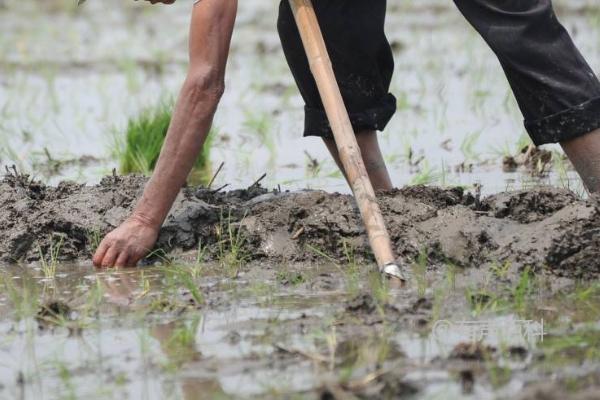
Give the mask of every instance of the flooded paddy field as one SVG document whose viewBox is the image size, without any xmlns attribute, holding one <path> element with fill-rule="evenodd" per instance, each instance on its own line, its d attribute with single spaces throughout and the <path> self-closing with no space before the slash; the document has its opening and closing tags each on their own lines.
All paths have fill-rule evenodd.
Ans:
<svg viewBox="0 0 600 400">
<path fill-rule="evenodd" d="M 0 167 L 15 165 L 0 182 L 0 399 L 122 398 L 167 399 L 268 398 L 361 399 L 373 398 L 450 399 L 596 399 L 600 390 L 600 263 L 599 204 L 596 198 L 587 198 L 574 171 L 555 146 L 531 150 L 516 106 L 497 60 L 448 0 L 389 2 L 388 31 L 397 59 L 392 91 L 398 98 L 398 112 L 380 139 L 397 190 L 381 194 L 381 205 L 397 252 L 409 279 L 403 287 L 379 279 L 358 214 L 342 178 L 318 139 L 302 139 L 303 106 L 286 66 L 275 30 L 277 2 L 242 0 L 227 75 L 227 91 L 215 120 L 210 158 L 213 171 L 224 161 L 213 187 L 230 186 L 217 194 L 194 186 L 183 189 L 150 257 L 138 269 L 94 270 L 89 259 L 103 235 L 127 216 L 147 178 L 113 174 L 127 121 L 145 108 L 173 98 L 186 74 L 189 1 L 159 8 L 121 0 L 87 1 L 83 8 L 67 0 L 0 0 Z M 600 6 L 591 0 L 555 1 L 558 14 L 595 71 L 600 72 Z"/>
</svg>

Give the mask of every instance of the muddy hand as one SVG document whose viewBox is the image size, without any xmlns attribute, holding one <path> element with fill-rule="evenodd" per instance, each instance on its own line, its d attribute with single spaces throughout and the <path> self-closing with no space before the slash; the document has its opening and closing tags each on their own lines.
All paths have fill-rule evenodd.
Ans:
<svg viewBox="0 0 600 400">
<path fill-rule="evenodd" d="M 155 227 L 142 219 L 132 216 L 111 232 L 103 239 L 93 257 L 93 262 L 96 267 L 119 267 L 134 266 L 153 248 L 158 236 L 159 228 Z"/>
</svg>

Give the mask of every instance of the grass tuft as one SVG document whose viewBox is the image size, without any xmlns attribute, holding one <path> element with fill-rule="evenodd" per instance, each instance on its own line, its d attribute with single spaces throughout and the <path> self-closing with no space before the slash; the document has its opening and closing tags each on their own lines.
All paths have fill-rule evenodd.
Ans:
<svg viewBox="0 0 600 400">
<path fill-rule="evenodd" d="M 38 250 L 40 259 L 40 263 L 43 274 L 46 279 L 54 279 L 56 275 L 57 267 L 59 263 L 59 258 L 61 249 L 63 242 L 63 237 L 61 236 L 55 244 L 53 237 L 51 241 L 48 249 L 45 255 L 40 245 L 38 245 Z"/>
<path fill-rule="evenodd" d="M 154 169 L 158 160 L 171 120 L 173 106 L 171 102 L 164 102 L 156 106 L 143 110 L 137 117 L 129 119 L 124 137 L 116 139 L 114 149 L 115 156 L 119 159 L 119 169 L 122 174 L 138 173 L 149 175 Z M 195 163 L 189 179 L 194 183 L 205 183 L 210 175 L 210 167 L 209 158 L 213 131 L 210 132 L 202 150 Z"/>
</svg>

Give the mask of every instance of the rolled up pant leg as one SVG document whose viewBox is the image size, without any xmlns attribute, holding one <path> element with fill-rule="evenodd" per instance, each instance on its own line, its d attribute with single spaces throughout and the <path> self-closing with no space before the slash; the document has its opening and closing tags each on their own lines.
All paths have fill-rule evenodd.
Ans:
<svg viewBox="0 0 600 400">
<path fill-rule="evenodd" d="M 393 54 L 384 30 L 387 0 L 315 0 L 313 4 L 320 24 L 339 87 L 355 132 L 379 130 L 383 130 L 396 111 L 396 98 L 389 92 L 394 66 Z M 334 138 L 322 103 L 316 83 L 312 75 L 297 26 L 288 0 L 281 0 L 278 22 L 278 30 L 286 59 L 305 103 L 305 136 L 319 136 L 325 138 Z"/>
<path fill-rule="evenodd" d="M 600 128 L 600 82 L 574 44 L 568 33 L 558 20 L 554 12 L 551 0 L 454 0 L 458 8 L 488 44 L 497 56 L 505 72 L 525 120 L 525 127 L 536 145 L 566 141 Z"/>
</svg>

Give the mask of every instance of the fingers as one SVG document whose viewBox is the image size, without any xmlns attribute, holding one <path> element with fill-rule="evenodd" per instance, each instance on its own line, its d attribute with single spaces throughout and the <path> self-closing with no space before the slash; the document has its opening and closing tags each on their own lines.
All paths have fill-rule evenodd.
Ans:
<svg viewBox="0 0 600 400">
<path fill-rule="evenodd" d="M 102 262 L 106 253 L 110 246 L 109 247 L 109 243 L 106 239 L 101 242 L 96 251 L 92 259 L 94 266 L 98 267 L 102 267 Z"/>
<path fill-rule="evenodd" d="M 130 266 L 127 264 L 129 256 L 127 249 L 122 249 L 120 253 L 116 259 L 115 266 L 116 267 L 125 267 Z"/>
<path fill-rule="evenodd" d="M 115 263 L 119 255 L 119 251 L 118 250 L 114 244 L 112 244 L 106 252 L 106 253 L 103 258 L 101 263 L 101 267 L 108 268 L 115 266 Z"/>
<path fill-rule="evenodd" d="M 129 254 L 128 262 L 128 266 L 133 267 L 137 266 L 138 262 L 143 258 L 145 257 L 146 253 L 144 252 L 137 251 L 133 251 L 133 252 Z"/>
</svg>

